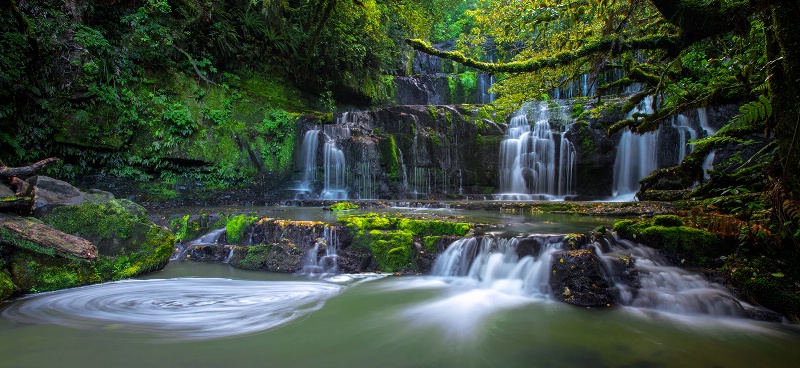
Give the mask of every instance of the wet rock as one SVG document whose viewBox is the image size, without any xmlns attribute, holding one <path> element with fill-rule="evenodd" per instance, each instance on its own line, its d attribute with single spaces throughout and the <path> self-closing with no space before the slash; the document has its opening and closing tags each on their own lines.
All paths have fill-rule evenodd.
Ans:
<svg viewBox="0 0 800 368">
<path fill-rule="evenodd" d="M 215 244 L 205 244 L 192 246 L 190 248 L 183 251 L 186 260 L 206 262 L 227 262 L 232 253 L 233 246 L 229 245 Z"/>
<path fill-rule="evenodd" d="M 32 197 L 33 195 L 33 203 L 32 210 L 34 217 L 41 218 L 57 207 L 67 205 L 77 205 L 83 203 L 86 195 L 77 188 L 66 182 L 48 177 L 44 176 L 36 176 L 27 181 L 33 188 Z"/>
<path fill-rule="evenodd" d="M 278 243 L 272 244 L 263 244 L 251 246 L 237 246 L 233 248 L 233 254 L 229 260 L 229 264 L 234 267 L 249 270 L 253 270 L 275 272 L 296 273 L 302 270 L 303 266 L 303 254 L 312 247 L 299 247 L 285 240 Z"/>
<path fill-rule="evenodd" d="M 554 298 L 560 301 L 579 306 L 590 307 L 610 306 L 613 301 L 613 293 L 602 269 L 601 262 L 594 253 L 589 250 L 577 250 L 558 251 L 552 255 L 551 262 L 552 275 L 549 282 Z"/>
</svg>

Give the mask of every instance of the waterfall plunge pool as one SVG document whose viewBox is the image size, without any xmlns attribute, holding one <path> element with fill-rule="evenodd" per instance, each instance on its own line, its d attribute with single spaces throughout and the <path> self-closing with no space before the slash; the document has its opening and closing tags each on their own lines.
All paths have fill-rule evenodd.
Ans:
<svg viewBox="0 0 800 368">
<path fill-rule="evenodd" d="M 336 282 L 235 269 L 223 264 L 171 262 L 165 270 L 139 279 L 34 295 L 1 305 L 0 346 L 3 367 L 168 367 L 272 366 L 277 367 L 748 367 L 793 367 L 800 358 L 800 333 L 795 327 L 738 319 L 717 319 L 709 317 L 680 317 L 628 308 L 584 309 L 539 298 L 526 297 L 479 286 L 463 278 L 425 276 L 405 277 L 334 278 Z"/>
</svg>

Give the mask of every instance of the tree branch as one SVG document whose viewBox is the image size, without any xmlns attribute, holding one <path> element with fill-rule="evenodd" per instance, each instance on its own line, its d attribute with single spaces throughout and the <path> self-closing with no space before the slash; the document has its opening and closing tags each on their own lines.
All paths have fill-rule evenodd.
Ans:
<svg viewBox="0 0 800 368">
<path fill-rule="evenodd" d="M 492 63 L 479 61 L 465 56 L 460 51 L 442 51 L 434 48 L 428 43 L 419 39 L 410 39 L 405 41 L 414 49 L 424 53 L 455 61 L 469 67 L 491 73 L 507 72 L 511 73 L 532 72 L 546 68 L 555 67 L 568 64 L 581 58 L 602 52 L 610 52 L 615 54 L 627 51 L 638 50 L 665 50 L 671 55 L 677 55 L 683 45 L 683 41 L 681 37 L 666 35 L 650 36 L 626 41 L 621 41 L 615 37 L 608 36 L 589 43 L 573 51 L 566 51 L 555 54 L 555 55 L 505 63 Z"/>
</svg>

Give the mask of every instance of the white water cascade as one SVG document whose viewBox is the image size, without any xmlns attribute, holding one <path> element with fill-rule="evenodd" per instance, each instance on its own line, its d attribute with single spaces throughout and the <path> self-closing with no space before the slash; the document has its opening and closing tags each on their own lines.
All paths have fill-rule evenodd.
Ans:
<svg viewBox="0 0 800 368">
<path fill-rule="evenodd" d="M 339 117 L 334 125 L 328 125 L 324 127 L 324 132 L 326 139 L 323 149 L 323 170 L 324 174 L 323 189 L 320 197 L 323 199 L 330 199 L 339 200 L 348 198 L 346 183 L 346 169 L 347 169 L 344 151 L 340 149 L 337 143 L 338 140 L 350 138 L 350 130 L 348 124 L 349 113 L 345 112 Z"/>
<path fill-rule="evenodd" d="M 716 133 L 716 129 L 710 126 L 709 122 L 706 108 L 698 108 L 697 110 L 700 126 L 705 130 L 706 136 L 710 136 Z M 706 180 L 710 179 L 709 171 L 713 169 L 713 163 L 715 156 L 716 151 L 711 151 L 706 157 L 703 162 L 702 169 L 704 173 L 704 177 Z"/>
<path fill-rule="evenodd" d="M 338 273 L 337 251 L 339 243 L 338 235 L 335 228 L 329 227 L 325 227 L 323 231 L 323 237 L 317 241 L 313 247 L 306 252 L 303 259 L 304 263 L 302 269 L 298 274 L 303 275 L 324 277 L 334 275 Z"/>
<path fill-rule="evenodd" d="M 604 262 L 623 256 L 633 259 L 637 272 L 640 287 L 634 289 L 619 282 L 615 282 L 619 292 L 619 303 L 625 306 L 679 315 L 707 315 L 718 317 L 742 318 L 746 316 L 746 308 L 754 309 L 756 308 L 736 299 L 730 291 L 718 284 L 711 282 L 702 275 L 673 265 L 661 256 L 655 249 L 622 239 L 610 238 L 611 250 L 603 255 L 599 247 L 595 249 Z"/>
<path fill-rule="evenodd" d="M 447 276 L 464 277 L 467 282 L 473 283 L 480 288 L 497 290 L 508 294 L 549 299 L 550 292 L 549 287 L 550 261 L 552 253 L 561 248 L 562 242 L 551 242 L 543 241 L 541 250 L 536 257 L 527 256 L 520 258 L 517 253 L 519 238 L 501 239 L 496 239 L 489 237 L 477 238 L 469 237 L 455 241 L 441 254 L 437 257 L 433 267 L 432 274 L 436 276 Z"/>
<path fill-rule="evenodd" d="M 302 180 L 294 190 L 297 192 L 294 199 L 301 199 L 310 195 L 312 191 L 311 187 L 313 182 L 317 180 L 317 151 L 319 140 L 319 136 L 320 130 L 315 128 L 306 132 L 302 143 L 301 162 L 304 175 Z"/>
<path fill-rule="evenodd" d="M 682 162 L 688 154 L 692 152 L 693 148 L 689 143 L 697 139 L 697 132 L 690 125 L 689 119 L 685 115 L 679 114 L 673 118 L 673 124 L 678 130 L 679 136 L 678 159 L 678 163 Z"/>
<path fill-rule="evenodd" d="M 501 194 L 494 196 L 498 200 L 562 199 L 571 193 L 575 179 L 574 175 L 575 153 L 574 146 L 561 133 L 557 140 L 550 126 L 550 117 L 546 102 L 537 105 L 536 120 L 532 129 L 528 121 L 526 108 L 522 110 L 512 117 L 506 132 L 506 138 L 502 141 L 500 149 L 500 170 L 499 177 Z M 557 156 L 555 149 L 559 147 Z"/>
<path fill-rule="evenodd" d="M 658 136 L 657 132 L 649 132 L 642 134 L 634 134 L 627 128 L 622 134 L 617 150 L 614 167 L 612 193 L 615 198 L 633 199 L 634 194 L 639 190 L 639 181 L 658 168 L 657 157 L 657 149 Z M 627 116 L 631 118 L 636 114 L 652 114 L 654 111 L 652 106 L 653 96 L 648 96 Z"/>
</svg>

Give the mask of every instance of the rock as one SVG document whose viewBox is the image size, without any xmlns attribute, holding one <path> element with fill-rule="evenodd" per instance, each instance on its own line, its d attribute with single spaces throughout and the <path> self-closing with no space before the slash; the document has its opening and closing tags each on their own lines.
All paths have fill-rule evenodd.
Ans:
<svg viewBox="0 0 800 368">
<path fill-rule="evenodd" d="M 579 306 L 590 307 L 610 306 L 613 301 L 613 293 L 600 265 L 600 261 L 595 254 L 588 250 L 576 250 L 559 251 L 553 254 L 551 260 L 552 275 L 549 282 L 554 298 L 560 301 Z"/>
<path fill-rule="evenodd" d="M 67 205 L 77 205 L 85 202 L 85 194 L 70 184 L 66 182 L 45 176 L 36 176 L 27 181 L 33 188 L 33 201 L 32 212 L 34 217 L 41 218 L 57 207 Z"/>
<path fill-rule="evenodd" d="M 265 244 L 250 246 L 238 246 L 234 247 L 232 256 L 229 261 L 230 266 L 242 269 L 275 272 L 295 273 L 302 270 L 304 254 L 311 247 L 298 247 L 286 241 L 274 244 Z"/>
<path fill-rule="evenodd" d="M 15 192 L 5 185 L 0 184 L 0 198 L 16 197 L 15 196 Z"/>
</svg>

